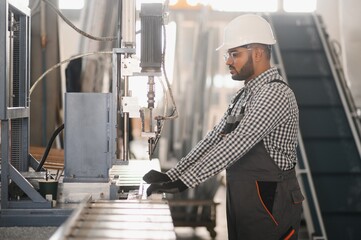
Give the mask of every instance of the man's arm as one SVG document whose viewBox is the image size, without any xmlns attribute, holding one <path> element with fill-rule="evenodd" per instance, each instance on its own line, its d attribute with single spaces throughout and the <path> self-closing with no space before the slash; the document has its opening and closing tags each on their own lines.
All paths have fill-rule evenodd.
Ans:
<svg viewBox="0 0 361 240">
<path fill-rule="evenodd" d="M 175 167 L 166 172 L 169 178 L 173 181 L 177 180 L 185 171 L 191 167 L 204 156 L 208 154 L 208 152 L 222 140 L 222 138 L 219 133 L 222 131 L 225 125 L 227 114 L 225 113 L 220 122 L 201 140 L 197 144 L 188 154 L 177 163 Z"/>
<path fill-rule="evenodd" d="M 254 102 L 241 121 L 237 128 L 209 151 L 207 153 L 204 157 L 189 168 L 179 177 L 188 187 L 194 187 L 200 183 L 217 174 L 228 167 L 243 156 L 247 152 L 257 143 L 263 139 L 268 134 L 277 127 L 284 121 L 287 121 L 289 110 L 289 102 L 288 95 L 282 90 L 277 87 L 273 86 L 263 88 L 254 98 Z"/>
</svg>

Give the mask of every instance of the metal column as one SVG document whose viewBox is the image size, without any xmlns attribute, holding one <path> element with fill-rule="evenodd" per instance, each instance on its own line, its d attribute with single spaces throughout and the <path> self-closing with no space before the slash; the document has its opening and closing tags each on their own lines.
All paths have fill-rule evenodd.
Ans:
<svg viewBox="0 0 361 240">
<path fill-rule="evenodd" d="M 0 2 L 0 32 L 2 32 L 0 42 L 0 115 L 2 132 L 1 137 L 1 151 L 2 157 L 1 165 L 2 169 L 1 176 L 1 209 L 22 208 L 28 208 L 31 206 L 36 206 L 42 208 L 50 208 L 51 204 L 44 199 L 21 173 L 28 171 L 29 163 L 29 117 L 30 113 L 29 108 L 29 87 L 30 83 L 29 74 L 30 70 L 29 66 L 30 44 L 30 10 L 24 5 L 17 1 L 9 1 L 5 0 Z M 21 189 L 10 196 L 9 191 L 9 186 L 14 186 Z"/>
</svg>

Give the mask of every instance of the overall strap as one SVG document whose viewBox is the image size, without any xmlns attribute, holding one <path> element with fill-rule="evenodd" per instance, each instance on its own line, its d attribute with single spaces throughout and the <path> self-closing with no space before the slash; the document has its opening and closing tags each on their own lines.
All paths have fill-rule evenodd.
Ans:
<svg viewBox="0 0 361 240">
<path fill-rule="evenodd" d="M 229 116 L 230 114 L 231 116 L 231 113 L 236 104 L 244 91 L 244 89 L 242 89 L 237 95 L 231 103 L 231 104 L 228 109 L 227 111 Z"/>
<path fill-rule="evenodd" d="M 276 82 L 284 84 L 289 87 L 289 85 L 285 82 L 279 79 L 276 79 L 272 80 L 267 84 Z"/>
</svg>

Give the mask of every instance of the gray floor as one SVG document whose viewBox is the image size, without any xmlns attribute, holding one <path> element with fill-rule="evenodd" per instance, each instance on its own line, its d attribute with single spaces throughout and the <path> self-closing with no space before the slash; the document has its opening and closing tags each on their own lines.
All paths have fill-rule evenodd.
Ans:
<svg viewBox="0 0 361 240">
<path fill-rule="evenodd" d="M 226 214 L 226 204 L 225 200 L 226 198 L 226 194 L 225 187 L 221 186 L 217 192 L 216 196 L 215 197 L 215 201 L 220 203 L 217 207 L 217 225 L 215 231 L 216 229 L 217 234 L 216 238 L 213 240 L 224 240 L 228 239 L 227 231 Z M 182 228 L 178 227 L 174 229 L 176 230 L 177 240 L 210 240 L 212 239 L 209 234 L 205 227 L 201 227 L 193 229 L 194 228 Z"/>
<path fill-rule="evenodd" d="M 50 238 L 56 230 L 58 228 L 54 227 L 0 227 L 0 239 L 3 240 L 45 240 Z"/>
</svg>

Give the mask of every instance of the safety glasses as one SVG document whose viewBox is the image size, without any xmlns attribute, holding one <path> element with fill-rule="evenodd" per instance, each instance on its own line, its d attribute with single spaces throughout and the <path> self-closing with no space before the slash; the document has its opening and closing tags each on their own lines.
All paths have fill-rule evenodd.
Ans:
<svg viewBox="0 0 361 240">
<path fill-rule="evenodd" d="M 238 51 L 234 51 L 228 52 L 223 55 L 225 63 L 226 62 L 227 62 L 230 57 L 232 60 L 232 62 L 234 62 L 238 56 L 242 53 L 253 49 L 251 48 L 245 48 L 247 49 L 243 49 Z"/>
</svg>

